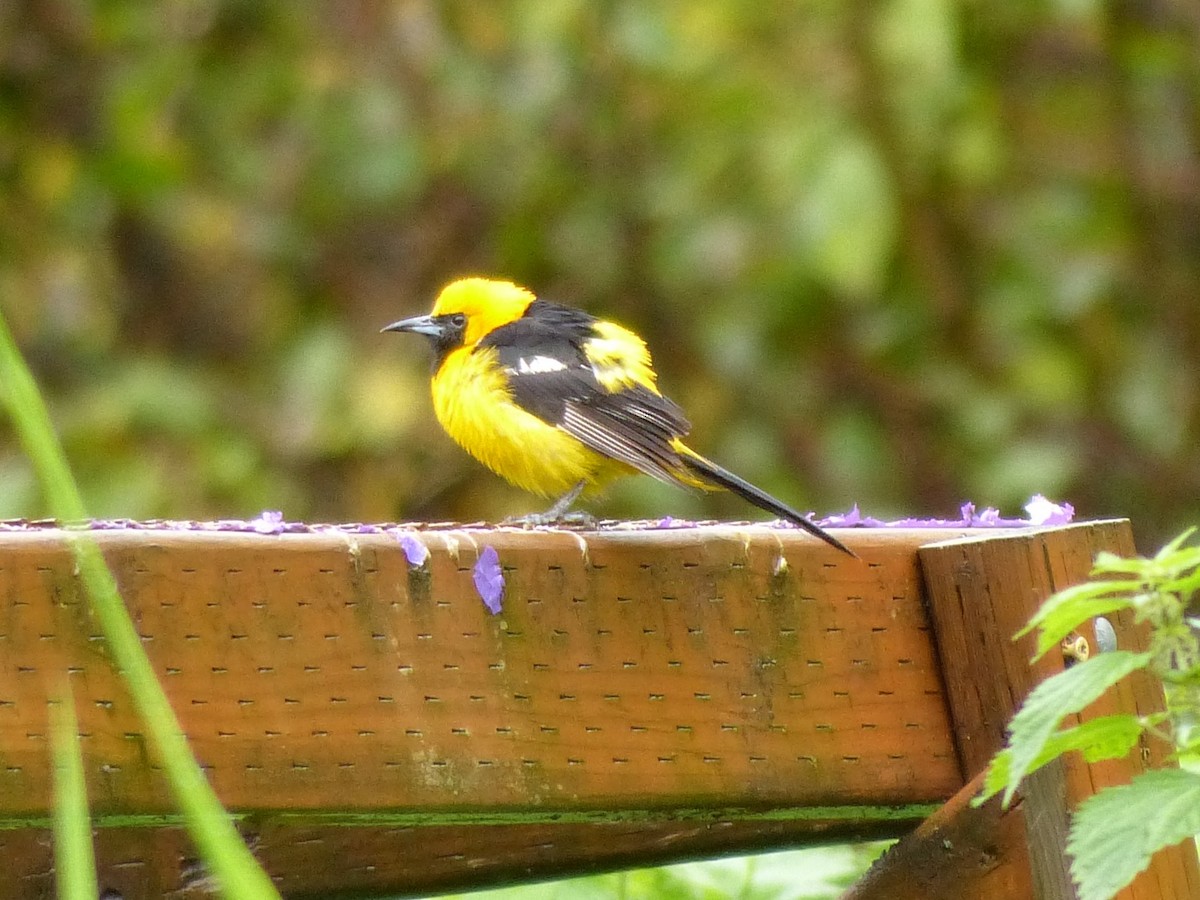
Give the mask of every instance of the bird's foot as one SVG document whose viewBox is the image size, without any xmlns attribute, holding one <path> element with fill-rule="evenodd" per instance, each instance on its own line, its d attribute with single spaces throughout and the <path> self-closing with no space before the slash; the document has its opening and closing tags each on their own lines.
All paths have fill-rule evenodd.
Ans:
<svg viewBox="0 0 1200 900">
<path fill-rule="evenodd" d="M 508 517 L 503 520 L 502 525 L 531 528 L 542 526 L 563 525 L 594 527 L 598 520 L 590 513 L 583 511 L 564 512 L 558 513 L 553 509 L 544 513 L 537 513 Z"/>
<path fill-rule="evenodd" d="M 562 496 L 544 513 L 513 517 L 504 520 L 504 524 L 528 527 L 562 524 L 579 524 L 587 526 L 594 526 L 596 521 L 590 514 L 581 511 L 567 512 L 586 486 L 586 481 L 580 481 Z"/>
</svg>

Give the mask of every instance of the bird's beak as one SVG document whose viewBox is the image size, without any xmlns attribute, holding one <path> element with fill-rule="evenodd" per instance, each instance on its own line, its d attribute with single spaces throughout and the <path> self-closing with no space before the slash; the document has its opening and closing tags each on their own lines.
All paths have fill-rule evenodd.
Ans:
<svg viewBox="0 0 1200 900">
<path fill-rule="evenodd" d="M 434 338 L 440 337 L 444 331 L 444 326 L 438 322 L 430 315 L 422 315 L 400 320 L 384 327 L 380 332 L 407 332 L 419 334 Z"/>
</svg>

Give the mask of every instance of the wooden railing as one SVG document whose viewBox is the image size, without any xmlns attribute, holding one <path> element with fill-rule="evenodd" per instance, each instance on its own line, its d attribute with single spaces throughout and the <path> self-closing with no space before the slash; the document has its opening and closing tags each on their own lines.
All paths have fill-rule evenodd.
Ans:
<svg viewBox="0 0 1200 900">
<path fill-rule="evenodd" d="M 1081 798 L 1162 759 L 1163 748 L 1148 745 L 1128 761 L 1050 766 L 1033 778 L 1012 812 L 966 804 L 1020 697 L 1064 661 L 1050 658 L 1030 668 L 1031 640 L 1010 639 L 1047 594 L 1085 578 L 1096 550 L 1132 551 L 1128 522 L 1110 520 L 1043 530 L 842 530 L 839 535 L 862 559 L 843 556 L 796 531 L 750 526 L 580 531 L 471 528 L 412 531 L 431 553 L 422 565 L 412 566 L 395 534 L 330 530 L 276 535 L 140 528 L 96 532 L 157 672 L 214 787 L 283 893 L 294 898 L 431 892 L 742 851 L 881 837 L 905 837 L 855 889 L 855 897 L 1072 897 L 1062 854 L 1067 812 Z M 133 898 L 207 896 L 207 890 L 128 698 L 92 622 L 62 531 L 48 528 L 0 533 L 0 864 L 0 898 L 41 897 L 53 889 L 47 696 L 60 673 L 69 672 L 77 704 L 103 886 Z M 1193 898 L 1200 894 L 1194 850 L 1183 845 L 1161 854 L 1123 898 Z M 505 581 L 503 611 L 491 616 L 472 581 L 474 563 L 487 545 L 497 550 Z M 1104 712 L 1161 707 L 1155 685 L 1136 676 L 1099 704 Z M 1120 647 L 1140 647 L 1144 636 L 1123 618 L 1114 621 Z"/>
</svg>

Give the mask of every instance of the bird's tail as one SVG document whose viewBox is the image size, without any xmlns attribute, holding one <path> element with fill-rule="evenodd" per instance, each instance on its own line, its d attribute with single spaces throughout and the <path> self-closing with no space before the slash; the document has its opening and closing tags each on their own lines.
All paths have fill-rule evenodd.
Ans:
<svg viewBox="0 0 1200 900">
<path fill-rule="evenodd" d="M 794 523 L 828 544 L 857 559 L 856 554 L 834 537 L 810 521 L 802 514 L 736 475 L 692 451 L 680 453 L 681 462 L 702 481 L 729 490 L 757 507 Z"/>
</svg>

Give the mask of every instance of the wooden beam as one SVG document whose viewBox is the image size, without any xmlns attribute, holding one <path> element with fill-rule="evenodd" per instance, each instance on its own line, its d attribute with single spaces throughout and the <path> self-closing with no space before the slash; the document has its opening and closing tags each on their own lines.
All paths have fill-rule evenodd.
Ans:
<svg viewBox="0 0 1200 900">
<path fill-rule="evenodd" d="M 249 535 L 131 532 L 98 535 L 150 654 L 195 750 L 224 801 L 234 809 L 402 811 L 416 815 L 708 807 L 887 806 L 936 801 L 958 789 L 959 775 L 910 543 L 875 540 L 861 562 L 831 553 L 791 531 L 709 529 L 607 534 L 499 530 L 424 533 L 432 553 L 426 568 L 412 569 L 393 536 Z M 44 705 L 52 675 L 73 672 L 94 811 L 100 816 L 171 811 L 128 699 L 90 622 L 61 534 L 7 539 L 0 591 L 9 600 L 2 647 L 8 676 L 0 687 L 0 815 L 41 814 L 50 803 Z M 508 585 L 503 614 L 488 615 L 472 583 L 472 567 L 485 544 L 497 548 Z"/>
<path fill-rule="evenodd" d="M 395 535 L 334 529 L 278 535 L 139 528 L 97 533 L 156 669 L 210 778 L 274 877 L 293 896 L 323 896 L 340 887 L 360 895 L 443 890 L 728 852 L 908 833 L 987 761 L 1016 702 L 1043 672 L 1026 667 L 1029 651 L 1007 640 L 1044 595 L 1084 576 L 1095 548 L 1126 550 L 1128 524 L 1095 523 L 1050 532 L 874 529 L 841 533 L 862 559 L 847 558 L 794 531 L 751 526 L 599 531 L 436 529 L 410 533 L 431 551 L 426 564 L 410 567 Z M 65 670 L 76 692 L 103 882 L 127 897 L 202 896 L 204 888 L 120 680 L 112 673 L 80 589 L 62 531 L 0 532 L 0 858 L 13 878 L 0 881 L 0 900 L 24 896 L 51 876 L 45 828 L 50 800 L 46 721 L 47 691 Z M 964 860 L 994 814 L 1005 847 L 1024 818 L 984 811 L 942 816 Z M 496 549 L 507 581 L 503 613 L 490 616 L 474 588 L 471 569 L 485 546 Z M 1023 829 L 1018 866 L 1000 877 L 986 864 L 971 876 L 994 885 L 1025 871 L 1047 898 L 1053 848 L 1029 869 Z M 1055 775 L 1075 799 L 1129 772 L 1108 764 Z M 1136 680 L 1107 702 L 1148 712 L 1162 699 Z M 1196 885 L 1194 860 L 1177 853 L 1157 877 L 1182 889 Z M 1061 817 L 1038 845 L 1051 849 L 1063 833 Z M 1119 641 L 1136 641 L 1121 619 Z"/>
<path fill-rule="evenodd" d="M 432 530 L 413 533 L 432 553 L 423 567 L 410 567 L 395 535 L 333 531 L 279 535 L 138 529 L 96 533 L 182 726 L 222 800 L 258 838 L 274 875 L 295 885 L 296 866 L 337 871 L 348 858 L 363 860 L 362 890 L 403 891 L 437 874 L 460 886 L 529 874 L 684 858 L 705 852 L 903 833 L 962 785 L 915 555 L 917 545 L 964 531 L 844 531 L 861 560 L 844 557 L 794 530 L 720 526 L 689 529 L 573 531 L 504 529 Z M 170 800 L 120 680 L 113 674 L 85 603 L 62 532 L 46 530 L 0 534 L 0 826 L 7 845 L 43 826 L 50 805 L 45 698 L 61 672 L 72 673 L 93 810 L 102 828 L 172 820 Z M 497 549 L 507 584 L 503 613 L 490 616 L 475 590 L 471 570 L 485 545 Z M 363 847 L 406 847 L 394 864 L 347 855 L 348 830 L 359 829 Z M 448 875 L 444 846 L 477 847 Z M 132 859 L 106 856 L 99 845 L 108 876 L 135 870 Z M 178 875 L 179 858 L 140 861 Z"/>
<path fill-rule="evenodd" d="M 886 821 L 820 820 L 787 821 L 754 820 L 561 823 L 523 825 L 335 826 L 282 823 L 274 819 L 243 823 L 250 845 L 288 900 L 327 900 L 331 898 L 435 894 L 537 879 L 574 877 L 622 868 L 645 867 L 696 858 L 771 851 L 818 843 L 845 843 L 894 837 L 899 829 L 910 830 L 920 823 L 916 818 Z M 111 827 L 96 830 L 96 854 L 101 863 L 101 887 L 129 900 L 169 897 L 173 900 L 212 900 L 211 886 L 182 827 L 176 825 L 157 827 Z M 0 858 L 4 865 L 0 896 L 8 900 L 54 896 L 52 836 L 47 828 L 0 830 Z"/>
<path fill-rule="evenodd" d="M 1002 809 L 999 797 L 976 809 L 970 803 L 982 790 L 984 773 L 980 773 L 930 818 L 886 851 L 863 878 L 851 888 L 841 900 L 997 900 L 1025 900 L 1036 896 L 1025 841 L 1025 820 L 1017 808 Z"/>
</svg>

